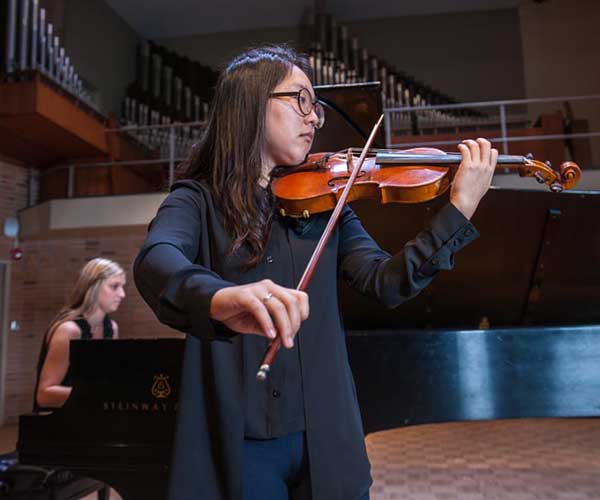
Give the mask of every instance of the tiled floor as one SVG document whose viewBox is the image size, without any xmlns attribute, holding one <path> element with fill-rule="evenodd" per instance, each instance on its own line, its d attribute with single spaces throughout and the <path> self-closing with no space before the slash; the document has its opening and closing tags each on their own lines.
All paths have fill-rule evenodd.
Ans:
<svg viewBox="0 0 600 500">
<path fill-rule="evenodd" d="M 367 437 L 367 447 L 373 468 L 374 484 L 370 494 L 373 500 L 600 500 L 600 419 L 534 419 L 526 420 L 451 423 L 411 427 L 381 432 Z M 15 425 L 0 428 L 0 453 L 12 450 L 16 441 L 17 429 Z M 120 500 L 119 496 L 113 491 L 110 500 Z M 84 500 L 96 500 L 92 494 Z"/>
<path fill-rule="evenodd" d="M 581 500 L 600 499 L 600 419 L 538 419 L 451 423 L 411 427 L 382 432 L 367 437 L 367 446 L 373 469 L 374 485 L 370 493 L 373 500 L 455 500 Z"/>
</svg>

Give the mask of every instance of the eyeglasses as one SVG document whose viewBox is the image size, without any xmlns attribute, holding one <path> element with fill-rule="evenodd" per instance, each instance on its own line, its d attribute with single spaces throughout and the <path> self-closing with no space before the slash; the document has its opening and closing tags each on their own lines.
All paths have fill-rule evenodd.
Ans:
<svg viewBox="0 0 600 500">
<path fill-rule="evenodd" d="M 314 111 L 318 119 L 318 121 L 314 128 L 319 129 L 324 125 L 325 119 L 325 112 L 323 106 L 317 100 L 313 100 L 312 96 L 309 90 L 305 88 L 301 88 L 299 91 L 293 92 L 274 92 L 270 93 L 270 97 L 296 97 L 298 110 L 302 116 L 308 116 Z"/>
</svg>

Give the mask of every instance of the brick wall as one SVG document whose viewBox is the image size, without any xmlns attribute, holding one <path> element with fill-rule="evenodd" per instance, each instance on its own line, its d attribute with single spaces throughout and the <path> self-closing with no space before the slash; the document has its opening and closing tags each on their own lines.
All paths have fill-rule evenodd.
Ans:
<svg viewBox="0 0 600 500">
<path fill-rule="evenodd" d="M 2 228 L 7 217 L 16 217 L 19 209 L 23 208 L 27 205 L 28 189 L 28 169 L 24 166 L 0 157 L 0 224 Z M 9 387 L 13 387 L 16 382 L 10 366 L 14 366 L 14 357 L 10 351 L 8 353 L 9 335 L 6 326 L 12 315 L 10 310 L 11 302 L 9 303 L 8 308 L 5 312 L 4 324 L 0 324 L 0 362 L 7 361 L 6 366 L 0 367 L 4 374 L 5 388 L 4 395 Z M 9 253 L 13 245 L 13 240 L 6 237 L 0 231 L 0 262 L 7 264 L 9 276 L 12 266 Z M 4 305 L 4 290 L 0 290 L 0 300 Z M 0 396 L 4 393 L 0 389 Z M 9 301 L 10 301 L 10 287 L 9 289 Z"/>
<path fill-rule="evenodd" d="M 25 207 L 27 203 L 28 189 L 28 169 L 21 165 L 11 162 L 0 157 L 0 226 L 3 226 L 6 218 L 10 216 L 16 217 L 18 210 Z M 4 236 L 3 232 L 0 232 L 0 261 L 6 261 L 9 257 L 8 253 L 12 245 L 12 240 Z"/>
<path fill-rule="evenodd" d="M 49 237 L 19 242 L 25 253 L 21 261 L 10 263 L 10 283 L 8 319 L 18 321 L 20 328 L 18 332 L 3 332 L 6 351 L 4 417 L 7 422 L 16 421 L 19 414 L 30 412 L 37 360 L 43 334 L 49 322 L 63 305 L 78 272 L 89 259 L 99 256 L 108 258 L 121 264 L 127 274 L 126 299 L 113 317 L 118 322 L 121 338 L 141 338 L 175 336 L 180 334 L 160 324 L 136 291 L 132 276 L 132 263 L 145 237 L 146 227 L 137 226 L 122 228 L 110 228 L 62 231 Z M 16 209 L 25 207 L 27 200 L 27 170 L 23 167 L 0 162 L 0 219 L 16 214 Z M 11 244 L 5 237 L 0 242 L 0 260 L 6 261 Z"/>
</svg>

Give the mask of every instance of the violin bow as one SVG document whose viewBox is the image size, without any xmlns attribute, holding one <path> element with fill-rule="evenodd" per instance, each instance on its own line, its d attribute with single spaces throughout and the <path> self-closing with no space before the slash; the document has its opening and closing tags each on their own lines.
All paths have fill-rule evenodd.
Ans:
<svg viewBox="0 0 600 500">
<path fill-rule="evenodd" d="M 348 164 L 348 168 L 351 169 L 351 175 L 340 196 L 324 231 L 296 288 L 299 291 L 305 291 L 311 279 L 322 254 L 328 242 L 339 219 L 341 212 L 356 178 L 363 164 L 370 147 L 385 115 L 381 115 L 370 134 L 359 158 L 356 166 Z M 258 381 L 265 381 L 277 352 L 281 346 L 281 340 L 278 336 L 269 346 L 256 375 Z"/>
</svg>

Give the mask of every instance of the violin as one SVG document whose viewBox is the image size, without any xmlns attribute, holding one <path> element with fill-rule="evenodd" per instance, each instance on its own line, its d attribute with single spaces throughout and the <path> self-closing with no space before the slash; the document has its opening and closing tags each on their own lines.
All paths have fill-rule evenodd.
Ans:
<svg viewBox="0 0 600 500">
<path fill-rule="evenodd" d="M 460 153 L 449 153 L 433 148 L 415 148 L 407 150 L 370 150 L 350 191 L 348 201 L 360 199 L 378 199 L 382 203 L 413 203 L 426 202 L 444 194 L 448 190 L 461 159 Z M 284 216 L 306 218 L 313 214 L 331 210 L 335 207 L 341 193 L 357 163 L 353 149 L 336 153 L 317 153 L 309 155 L 304 163 L 273 179 L 271 189 L 277 201 L 280 213 Z M 535 161 L 532 156 L 499 155 L 496 168 L 517 170 L 521 177 L 532 177 L 540 183 L 546 184 L 552 192 L 559 192 L 575 187 L 581 176 L 579 165 L 569 161 L 562 163 L 556 172 L 548 162 Z"/>
<path fill-rule="evenodd" d="M 305 163 L 288 171 L 286 175 L 274 178 L 270 185 L 280 208 L 280 213 L 284 216 L 309 218 L 311 214 L 333 210 L 326 227 L 296 288 L 302 291 L 306 290 L 325 247 L 328 242 L 345 203 L 356 199 L 375 198 L 382 202 L 415 203 L 429 201 L 446 192 L 462 159 L 460 154 L 447 153 L 433 148 L 420 148 L 403 151 L 380 151 L 372 154 L 370 146 L 383 119 L 383 114 L 374 127 L 357 161 L 352 150 L 333 154 L 321 153 L 310 155 Z M 557 192 L 574 187 L 581 177 L 581 170 L 574 162 L 564 162 L 556 172 L 549 164 L 534 160 L 530 157 L 506 155 L 499 155 L 497 163 L 503 167 L 516 168 L 522 177 L 533 177 L 539 182 L 548 185 L 551 191 Z M 281 344 L 278 336 L 269 346 L 256 375 L 258 381 L 265 381 Z"/>
</svg>

